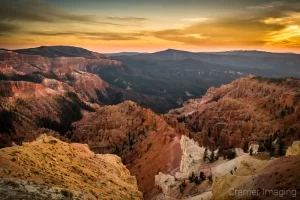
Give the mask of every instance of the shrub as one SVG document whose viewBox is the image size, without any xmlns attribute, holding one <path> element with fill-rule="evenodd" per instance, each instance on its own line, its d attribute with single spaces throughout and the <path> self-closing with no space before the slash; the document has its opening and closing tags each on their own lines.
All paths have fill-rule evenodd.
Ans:
<svg viewBox="0 0 300 200">
<path fill-rule="evenodd" d="M 212 163 L 213 162 L 215 158 L 214 155 L 214 151 L 211 152 L 213 153 L 211 153 L 209 161 Z"/>
<path fill-rule="evenodd" d="M 18 183 L 11 180 L 4 180 L 4 184 L 12 187 L 19 187 L 20 185 Z"/>
<path fill-rule="evenodd" d="M 58 142 L 55 140 L 50 140 L 49 143 L 52 144 L 56 144 Z"/>
<path fill-rule="evenodd" d="M 82 173 L 81 167 L 80 169 L 78 166 L 71 166 L 71 168 L 75 171 L 79 173 Z"/>
<path fill-rule="evenodd" d="M 227 158 L 230 160 L 235 158 L 236 156 L 236 152 L 234 150 L 227 153 Z"/>
<path fill-rule="evenodd" d="M 192 172 L 192 173 L 189 177 L 190 182 L 194 182 L 195 178 L 194 172 Z"/>
<path fill-rule="evenodd" d="M 204 162 L 206 161 L 207 157 L 207 149 L 205 149 L 203 158 Z"/>
<path fill-rule="evenodd" d="M 185 187 L 186 189 L 186 183 L 184 179 L 184 182 L 183 182 L 179 185 L 180 193 L 183 194 Z"/>
<path fill-rule="evenodd" d="M 5 110 L 0 107 L 0 133 L 10 133 L 15 132 L 14 125 L 13 127 L 13 122 L 16 116 L 14 112 L 11 110 Z"/>
<path fill-rule="evenodd" d="M 201 171 L 200 174 L 200 176 L 199 176 L 202 181 L 206 180 L 206 176 L 205 176 L 204 172 Z"/>
<path fill-rule="evenodd" d="M 195 178 L 195 184 L 197 185 L 201 184 L 201 180 L 197 175 Z"/>
<path fill-rule="evenodd" d="M 71 198 L 73 197 L 73 193 L 71 191 L 64 189 L 60 191 L 62 192 L 61 193 L 64 197 L 72 199 Z"/>
</svg>

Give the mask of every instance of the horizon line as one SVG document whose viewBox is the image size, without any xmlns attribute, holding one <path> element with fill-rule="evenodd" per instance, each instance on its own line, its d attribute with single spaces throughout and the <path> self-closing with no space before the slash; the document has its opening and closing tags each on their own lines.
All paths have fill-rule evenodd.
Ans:
<svg viewBox="0 0 300 200">
<path fill-rule="evenodd" d="M 277 54 L 275 53 L 281 54 L 279 53 L 286 54 L 293 54 L 300 55 L 300 53 L 283 51 L 270 51 L 253 49 L 249 50 L 241 49 L 228 50 L 220 51 L 196 51 L 179 49 L 171 48 L 163 49 L 155 51 L 148 51 L 144 52 L 136 51 L 124 51 L 110 52 L 104 53 L 100 51 L 95 51 L 88 48 L 83 47 L 79 46 L 63 45 L 42 45 L 40 46 L 30 47 L 26 48 L 22 48 L 8 49 L 0 47 L 0 50 L 4 50 L 11 51 L 27 49 L 33 49 L 41 47 L 60 47 L 58 46 L 65 47 L 71 47 L 80 48 L 93 52 L 95 52 L 103 54 L 109 54 L 126 53 L 130 53 L 147 54 L 161 52 L 169 50 L 180 51 L 194 53 L 216 53 L 235 52 L 243 52 L 241 51 L 248 52 L 259 52 L 272 53 Z"/>
</svg>

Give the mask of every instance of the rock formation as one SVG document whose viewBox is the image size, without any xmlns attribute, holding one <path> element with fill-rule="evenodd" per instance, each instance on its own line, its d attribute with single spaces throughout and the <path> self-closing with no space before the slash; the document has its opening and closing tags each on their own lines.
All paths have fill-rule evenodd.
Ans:
<svg viewBox="0 0 300 200">
<path fill-rule="evenodd" d="M 131 176 L 129 172 L 123 164 L 118 156 L 105 154 L 103 155 L 92 153 L 85 144 L 69 144 L 61 141 L 53 137 L 43 135 L 33 142 L 29 143 L 24 143 L 23 146 L 4 148 L 0 150 L 0 175 L 7 180 L 13 181 L 24 180 L 33 182 L 36 184 L 43 184 L 47 186 L 64 188 L 68 193 L 79 192 L 84 196 L 81 199 L 123 199 L 142 199 L 142 193 L 138 191 L 137 185 L 135 177 Z M 17 190 L 15 195 L 18 195 Z"/>
<path fill-rule="evenodd" d="M 200 99 L 190 100 L 186 102 L 182 108 L 171 110 L 166 117 L 175 117 L 179 120 L 186 123 L 186 127 L 191 132 L 190 136 L 201 145 L 213 148 L 220 148 L 221 154 L 222 151 L 237 147 L 247 151 L 250 143 L 263 141 L 270 138 L 274 140 L 279 137 L 283 137 L 285 145 L 289 145 L 300 137 L 300 126 L 299 122 L 300 110 L 300 80 L 290 78 L 282 79 L 266 79 L 259 77 L 248 76 L 248 77 L 238 79 L 227 85 L 224 85 L 219 88 L 213 88 L 208 89 L 206 94 Z"/>
<path fill-rule="evenodd" d="M 193 172 L 198 171 L 205 162 L 203 159 L 204 155 L 205 149 L 204 147 L 200 147 L 199 144 L 192 139 L 191 139 L 186 136 L 182 135 L 181 138 L 180 143 L 182 151 L 182 154 L 180 166 L 180 171 L 181 173 L 185 173 L 188 175 Z M 207 152 L 207 156 L 209 157 L 211 153 L 208 149 Z"/>
<path fill-rule="evenodd" d="M 286 156 L 295 155 L 299 155 L 300 153 L 300 141 L 294 141 L 290 147 L 289 146 L 286 152 Z"/>
<path fill-rule="evenodd" d="M 168 125 L 162 117 L 156 114 L 149 109 L 142 108 L 135 103 L 130 101 L 125 102 L 114 106 L 105 106 L 100 108 L 94 113 L 90 113 L 84 116 L 82 120 L 74 123 L 74 132 L 70 140 L 76 142 L 87 143 L 90 147 L 92 151 L 100 153 L 114 153 L 120 156 L 123 162 L 130 171 L 132 175 L 136 175 L 140 191 L 147 193 L 154 189 L 155 183 L 155 175 L 161 172 L 175 174 L 179 169 L 181 153 L 179 140 L 180 136 L 175 129 Z"/>
</svg>

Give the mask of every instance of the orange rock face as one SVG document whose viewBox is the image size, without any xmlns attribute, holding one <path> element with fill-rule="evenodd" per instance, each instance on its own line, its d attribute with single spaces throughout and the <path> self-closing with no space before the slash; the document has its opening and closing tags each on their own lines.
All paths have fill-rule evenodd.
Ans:
<svg viewBox="0 0 300 200">
<path fill-rule="evenodd" d="M 141 108 L 132 102 L 127 101 L 115 106 L 106 106 L 101 108 L 95 113 L 87 115 L 78 122 L 74 123 L 75 129 L 72 139 L 75 142 L 79 142 L 86 143 L 90 146 L 91 150 L 97 153 L 116 153 L 122 158 L 123 162 L 130 171 L 132 175 L 136 176 L 138 182 L 139 190 L 145 193 L 146 195 L 154 189 L 154 176 L 160 172 L 174 173 L 179 169 L 181 152 L 179 141 L 180 138 L 175 129 L 168 125 L 163 118 L 148 109 Z"/>
<path fill-rule="evenodd" d="M 191 131 L 191 136 L 201 144 L 213 148 L 219 147 L 226 149 L 237 147 L 247 149 L 247 144 L 251 141 L 258 141 L 263 140 L 271 136 L 283 136 L 286 144 L 290 145 L 292 141 L 300 137 L 300 82 L 299 80 L 291 79 L 264 79 L 257 77 L 248 77 L 235 80 L 230 84 L 221 86 L 220 88 L 210 88 L 202 99 L 189 100 L 182 108 L 170 111 L 167 115 L 169 117 L 176 117 L 186 123 L 186 127 Z"/>
</svg>

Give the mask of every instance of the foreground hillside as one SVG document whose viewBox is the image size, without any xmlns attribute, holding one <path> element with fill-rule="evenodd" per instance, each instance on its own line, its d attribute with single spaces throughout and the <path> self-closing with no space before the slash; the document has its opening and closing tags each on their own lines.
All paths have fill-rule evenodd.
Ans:
<svg viewBox="0 0 300 200">
<path fill-rule="evenodd" d="M 300 155 L 295 155 L 276 159 L 269 161 L 263 161 L 255 159 L 250 159 L 242 161 L 237 167 L 237 170 L 232 173 L 228 173 L 219 177 L 215 177 L 212 186 L 212 194 L 215 199 L 264 199 L 268 200 L 279 199 L 296 199 L 300 191 L 299 184 L 300 174 L 298 169 L 300 168 Z M 240 191 L 244 191 L 241 195 Z M 256 191 L 255 195 L 252 191 Z"/>
<path fill-rule="evenodd" d="M 219 88 L 210 88 L 204 96 L 200 99 L 188 100 L 182 108 L 170 111 L 167 116 L 172 117 L 176 117 L 181 121 L 185 122 L 187 127 L 191 132 L 190 136 L 203 145 L 208 146 L 213 149 L 221 147 L 220 151 L 236 147 L 239 147 L 247 151 L 250 144 L 255 143 L 261 143 L 262 147 L 267 148 L 266 140 L 274 140 L 278 138 L 282 139 L 285 146 L 300 138 L 300 80 L 291 78 L 281 79 L 267 79 L 249 76 L 249 77 L 238 79 L 227 85 L 224 85 Z"/>
<path fill-rule="evenodd" d="M 73 197 L 79 199 L 142 199 L 142 194 L 138 191 L 135 177 L 131 176 L 129 172 L 118 157 L 114 155 L 105 155 L 95 154 L 89 150 L 87 146 L 83 144 L 71 144 L 65 143 L 53 137 L 41 136 L 35 141 L 30 143 L 26 143 L 22 146 L 5 148 L 0 150 L 0 175 L 2 179 L 0 185 L 2 193 L 14 198 L 24 196 L 24 199 L 35 199 L 34 194 L 40 199 L 45 195 L 49 194 L 51 199 L 61 199 Z M 56 190 L 59 194 L 53 195 Z"/>
</svg>

